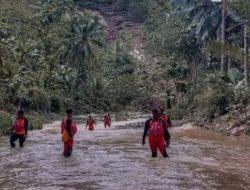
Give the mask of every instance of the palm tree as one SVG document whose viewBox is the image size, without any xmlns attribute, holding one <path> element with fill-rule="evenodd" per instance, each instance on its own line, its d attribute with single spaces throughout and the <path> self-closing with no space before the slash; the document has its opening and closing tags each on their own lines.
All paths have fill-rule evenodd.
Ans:
<svg viewBox="0 0 250 190">
<path fill-rule="evenodd" d="M 244 66 L 245 80 L 246 86 L 248 86 L 249 74 L 249 55 L 248 48 L 249 44 L 248 39 L 248 33 L 250 22 L 250 2 L 247 0 L 239 0 L 237 1 L 233 1 L 233 3 L 231 3 L 232 9 L 233 7 L 242 18 L 244 21 Z"/>
<path fill-rule="evenodd" d="M 206 45 L 208 41 L 219 39 L 222 37 L 222 44 L 226 44 L 226 39 L 230 39 L 231 42 L 239 40 L 239 36 L 241 36 L 241 31 L 243 31 L 243 27 L 244 21 L 234 10 L 228 9 L 228 11 L 225 11 L 225 6 L 220 3 L 213 3 L 210 1 L 204 1 L 198 5 L 194 5 L 186 1 L 185 7 L 180 10 L 176 11 L 174 15 L 181 15 L 189 24 L 187 28 L 194 31 L 197 41 L 197 45 L 202 48 Z M 221 71 L 224 71 L 224 67 L 225 58 L 224 60 L 225 54 L 224 56 L 225 47 L 226 46 L 222 45 L 223 48 L 220 50 L 222 55 L 221 64 Z M 222 15 L 224 15 L 226 19 L 222 19 Z M 223 20 L 226 23 L 222 23 Z M 227 27 L 225 28 L 221 26 Z"/>
<path fill-rule="evenodd" d="M 71 25 L 71 36 L 69 43 L 65 52 L 64 53 L 66 58 L 70 65 L 77 67 L 77 71 L 71 90 L 78 89 L 79 86 L 82 80 L 84 83 L 90 75 L 88 72 L 91 72 L 91 59 L 95 57 L 95 53 L 96 47 L 102 47 L 104 43 L 104 26 L 100 24 L 98 17 L 93 15 L 89 13 L 84 13 L 78 12 L 74 16 Z"/>
</svg>

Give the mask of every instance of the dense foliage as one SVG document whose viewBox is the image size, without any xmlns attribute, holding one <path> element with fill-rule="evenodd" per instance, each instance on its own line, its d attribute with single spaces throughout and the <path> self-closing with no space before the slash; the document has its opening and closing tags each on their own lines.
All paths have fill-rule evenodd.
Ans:
<svg viewBox="0 0 250 190">
<path fill-rule="evenodd" d="M 14 109 L 13 105 L 45 112 L 58 112 L 68 106 L 73 107 L 80 112 L 103 111 L 111 110 L 120 111 L 131 106 L 137 108 L 138 103 L 144 99 L 157 98 L 162 101 L 175 118 L 191 117 L 212 119 L 231 111 L 238 104 L 245 105 L 249 100 L 248 72 L 249 54 L 246 50 L 246 45 L 250 45 L 243 36 L 249 33 L 250 8 L 250 4 L 248 0 L 227 1 L 225 15 L 225 32 L 222 27 L 222 3 L 214 3 L 209 0 L 105 0 L 52 0 L 35 0 L 11 1 L 1 0 L 0 17 L 0 51 L 0 107 L 6 109 Z M 136 20 L 143 25 L 141 41 L 144 45 L 140 52 L 146 58 L 142 60 L 136 60 L 131 54 L 131 48 L 129 38 L 124 35 L 117 39 L 112 43 L 107 43 L 105 37 L 107 33 L 107 24 L 100 15 L 93 12 L 91 8 L 101 6 L 104 10 L 106 5 L 112 6 L 113 13 L 110 13 L 110 17 L 126 14 L 126 19 Z M 222 33 L 225 37 L 225 43 L 222 43 Z M 225 63 L 221 62 L 221 57 L 225 57 Z"/>
<path fill-rule="evenodd" d="M 22 0 L 24 1 L 14 0 L 12 1 L 0 0 L 0 7 L 0 109 L 12 111 L 16 109 L 14 106 L 20 107 L 27 110 L 32 109 L 41 112 L 59 112 L 66 107 L 73 107 L 79 112 L 87 113 L 92 111 L 115 110 L 119 110 L 129 105 L 138 98 L 139 94 L 137 90 L 134 69 L 134 61 L 125 45 L 122 46 L 116 45 L 125 42 L 121 40 L 113 44 L 107 44 L 105 40 L 106 29 L 101 17 L 88 11 L 80 12 L 77 8 L 72 0 Z"/>
<path fill-rule="evenodd" d="M 168 81 L 174 79 L 175 83 L 174 87 L 170 89 L 170 94 L 168 87 L 166 93 L 167 99 L 171 98 L 172 104 L 170 111 L 177 117 L 193 116 L 205 119 L 210 119 L 229 112 L 233 105 L 244 101 L 245 103 L 249 101 L 248 95 L 249 89 L 246 82 L 249 76 L 246 72 L 248 70 L 249 58 L 244 68 L 243 58 L 244 54 L 244 27 L 249 28 L 249 22 L 245 23 L 245 19 L 250 20 L 249 13 L 250 4 L 248 0 L 231 1 L 226 4 L 225 31 L 226 41 L 224 47 L 224 52 L 226 59 L 226 66 L 224 72 L 221 72 L 221 59 L 222 54 L 220 41 L 222 32 L 221 24 L 222 18 L 222 3 L 215 3 L 209 1 L 165 1 L 164 6 L 160 6 L 152 12 L 145 24 L 145 32 L 147 40 L 147 49 L 156 56 L 164 69 L 161 74 L 164 79 Z"/>
</svg>

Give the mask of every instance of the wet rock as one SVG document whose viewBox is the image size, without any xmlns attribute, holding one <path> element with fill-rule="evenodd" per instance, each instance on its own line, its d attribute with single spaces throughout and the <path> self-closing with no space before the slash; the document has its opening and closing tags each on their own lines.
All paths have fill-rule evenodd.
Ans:
<svg viewBox="0 0 250 190">
<path fill-rule="evenodd" d="M 229 123 L 229 125 L 226 129 L 226 134 L 230 136 L 237 136 L 241 135 L 245 132 L 248 127 L 248 124 L 247 126 L 245 121 L 238 118 L 238 119 L 231 120 Z"/>
<path fill-rule="evenodd" d="M 231 136 L 239 136 L 243 134 L 246 128 L 247 127 L 242 126 L 240 127 L 233 128 L 231 132 Z"/>
</svg>

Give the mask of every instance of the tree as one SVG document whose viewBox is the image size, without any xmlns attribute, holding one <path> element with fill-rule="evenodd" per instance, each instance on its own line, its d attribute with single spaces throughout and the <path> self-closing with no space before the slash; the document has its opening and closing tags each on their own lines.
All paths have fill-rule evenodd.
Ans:
<svg viewBox="0 0 250 190">
<path fill-rule="evenodd" d="M 91 63 L 91 59 L 95 57 L 94 49 L 97 47 L 102 47 L 104 43 L 104 26 L 101 25 L 98 17 L 93 15 L 90 13 L 83 13 L 77 12 L 74 16 L 71 23 L 71 36 L 66 47 L 64 54 L 66 58 L 66 62 L 73 66 L 77 66 L 76 73 L 77 73 L 74 80 L 71 90 L 79 89 L 79 85 L 83 82 L 86 82 L 87 78 L 91 78 L 90 68 L 92 67 Z"/>
<path fill-rule="evenodd" d="M 236 10 L 237 14 L 239 14 L 242 18 L 244 21 L 244 37 L 243 35 L 244 41 L 244 66 L 245 80 L 246 86 L 248 86 L 249 74 L 249 55 L 248 48 L 249 44 L 248 39 L 249 30 L 250 22 L 250 2 L 247 0 L 241 0 L 237 1 L 232 1 L 234 2 L 230 3 L 230 7 Z"/>
</svg>

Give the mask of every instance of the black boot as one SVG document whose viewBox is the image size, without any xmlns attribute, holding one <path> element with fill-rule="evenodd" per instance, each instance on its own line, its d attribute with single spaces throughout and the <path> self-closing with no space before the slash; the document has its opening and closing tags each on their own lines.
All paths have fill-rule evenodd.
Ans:
<svg viewBox="0 0 250 190">
<path fill-rule="evenodd" d="M 167 153 L 166 153 L 162 156 L 165 158 L 169 157 Z"/>
<path fill-rule="evenodd" d="M 153 153 L 152 151 L 152 158 L 153 158 L 157 157 L 157 153 Z"/>
<path fill-rule="evenodd" d="M 11 148 L 14 148 L 15 147 L 15 143 L 11 141 L 10 142 Z"/>
</svg>

